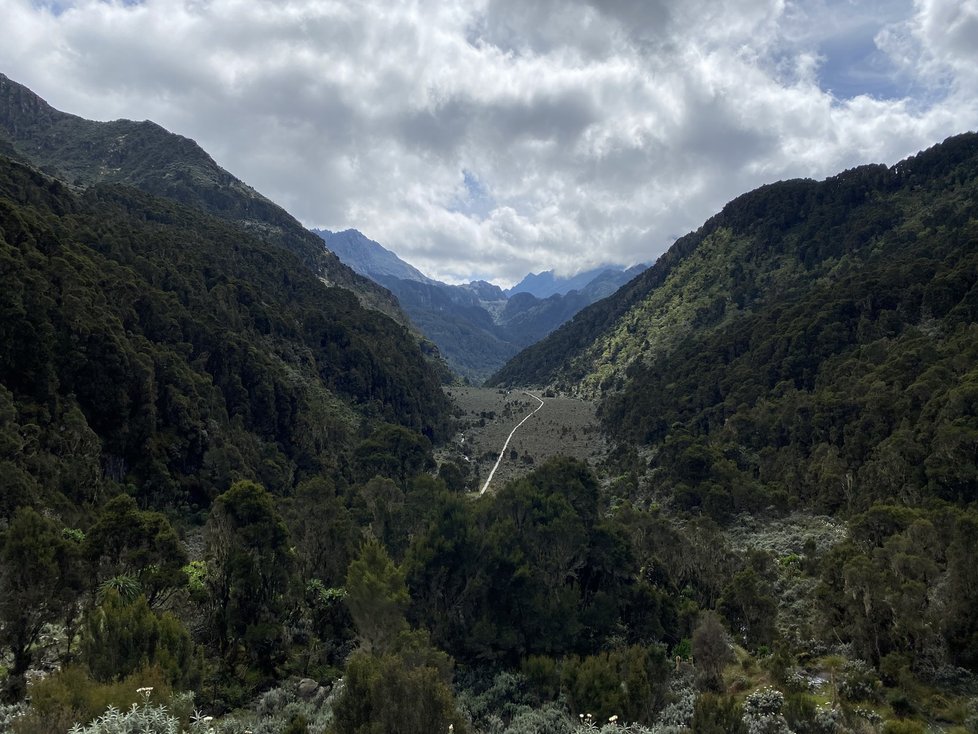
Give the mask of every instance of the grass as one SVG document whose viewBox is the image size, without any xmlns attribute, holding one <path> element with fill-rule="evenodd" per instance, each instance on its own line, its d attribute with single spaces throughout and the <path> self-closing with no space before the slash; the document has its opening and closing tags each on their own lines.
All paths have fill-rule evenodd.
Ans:
<svg viewBox="0 0 978 734">
<path fill-rule="evenodd" d="M 510 480 L 520 477 L 548 459 L 559 455 L 573 457 L 595 464 L 606 454 L 608 444 L 600 429 L 595 413 L 595 404 L 589 401 L 563 396 L 545 399 L 545 405 L 515 433 L 493 480 L 492 487 L 498 487 Z M 509 433 L 520 420 L 539 406 L 537 401 L 518 390 L 501 390 L 493 388 L 452 387 L 446 389 L 457 408 L 458 430 L 449 445 L 441 449 L 437 457 L 441 461 L 454 460 L 476 467 L 481 481 L 488 476 Z"/>
</svg>

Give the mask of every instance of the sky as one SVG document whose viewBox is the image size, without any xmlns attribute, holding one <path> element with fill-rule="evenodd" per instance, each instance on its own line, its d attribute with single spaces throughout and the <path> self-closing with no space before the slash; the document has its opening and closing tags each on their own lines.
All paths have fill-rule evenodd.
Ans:
<svg viewBox="0 0 978 734">
<path fill-rule="evenodd" d="M 480 278 L 508 287 L 529 272 L 553 269 L 567 275 L 601 264 L 651 263 L 680 236 L 694 230 L 732 198 L 765 183 L 799 177 L 822 178 L 863 163 L 893 163 L 955 134 L 978 128 L 978 0 L 416 0 L 412 2 L 358 0 L 0 0 L 5 27 L 0 70 L 60 109 L 92 119 L 149 119 L 197 141 L 219 164 L 284 207 L 310 228 L 359 229 L 432 277 L 454 283 Z"/>
</svg>

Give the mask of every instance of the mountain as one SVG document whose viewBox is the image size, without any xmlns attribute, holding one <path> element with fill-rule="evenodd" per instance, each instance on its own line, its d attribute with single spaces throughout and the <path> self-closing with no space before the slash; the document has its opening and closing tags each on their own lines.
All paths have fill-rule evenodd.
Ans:
<svg viewBox="0 0 978 734">
<path fill-rule="evenodd" d="M 299 481 L 324 474 L 342 477 L 364 430 L 386 422 L 435 438 L 446 434 L 449 407 L 436 373 L 419 348 L 416 336 L 385 315 L 365 308 L 349 289 L 328 286 L 310 264 L 315 250 L 287 216 L 260 196 L 240 192 L 231 180 L 224 208 L 203 205 L 193 191 L 221 195 L 218 179 L 211 189 L 186 188 L 186 203 L 129 184 L 140 168 L 121 159 L 109 181 L 78 180 L 99 165 L 84 165 L 83 145 L 67 156 L 64 169 L 48 164 L 54 154 L 42 146 L 37 166 L 0 156 L 0 457 L 0 516 L 8 518 L 17 507 L 31 505 L 78 518 L 120 491 L 134 496 L 143 507 L 165 508 L 191 520 L 237 479 L 253 479 L 276 494 L 288 494 Z M 250 196 L 263 216 L 282 215 L 278 235 L 231 215 Z M 186 170 L 166 157 L 173 137 L 150 124 L 157 165 L 165 170 Z M 16 149 L 18 160 L 30 159 L 29 132 L 15 129 Z M 72 182 L 57 180 L 52 171 L 72 170 Z M 199 157 L 199 149 L 188 141 L 177 149 Z M 74 119 L 69 123 L 97 132 L 105 129 Z M 46 109 L 21 93 L 30 107 Z M 104 151 L 96 146 L 92 150 L 97 162 Z M 6 110 L 5 124 L 17 116 Z"/>
<path fill-rule="evenodd" d="M 193 207 L 244 227 L 264 241 L 293 250 L 310 269 L 326 281 L 353 291 L 363 303 L 406 323 L 391 295 L 352 271 L 330 252 L 324 251 L 321 240 L 304 228 L 293 216 L 217 165 L 195 141 L 175 134 L 150 121 L 119 120 L 108 122 L 91 121 L 56 110 L 33 92 L 0 73 L 0 137 L 12 159 L 26 161 L 71 186 L 82 188 L 99 183 L 122 184 Z"/>
<path fill-rule="evenodd" d="M 605 268 L 596 268 L 568 278 L 558 277 L 553 270 L 542 272 L 538 274 L 532 273 L 527 274 L 520 282 L 506 291 L 507 295 L 511 296 L 517 293 L 528 293 L 538 298 L 543 299 L 555 294 L 563 294 L 584 286 L 591 280 L 604 272 Z"/>
<path fill-rule="evenodd" d="M 862 166 L 821 182 L 799 179 L 766 186 L 737 198 L 695 232 L 682 238 L 651 268 L 612 296 L 587 308 L 547 338 L 518 355 L 488 381 L 494 385 L 545 385 L 600 397 L 604 423 L 622 442 L 647 447 L 661 492 L 683 507 L 706 507 L 717 515 L 799 502 L 829 510 L 865 508 L 870 502 L 933 496 L 964 503 L 978 498 L 974 451 L 978 419 L 978 135 L 969 132 L 892 166 Z"/>
<path fill-rule="evenodd" d="M 437 346 L 440 353 L 456 373 L 471 381 L 481 382 L 521 349 L 541 339 L 588 305 L 605 297 L 646 268 L 643 264 L 626 270 L 610 268 L 597 269 L 570 279 L 554 279 L 552 273 L 526 277 L 547 280 L 551 290 L 543 299 L 525 291 L 506 291 L 486 281 L 475 281 L 462 285 L 449 285 L 429 278 L 385 248 L 355 230 L 335 233 L 324 230 L 312 230 L 323 239 L 327 247 L 355 270 L 372 279 L 392 292 L 418 329 Z"/>
<path fill-rule="evenodd" d="M 426 283 L 435 282 L 376 242 L 371 240 L 355 229 L 334 233 L 327 230 L 311 230 L 326 242 L 330 250 L 344 263 L 363 276 L 376 280 L 382 277 L 389 277 Z"/>
</svg>

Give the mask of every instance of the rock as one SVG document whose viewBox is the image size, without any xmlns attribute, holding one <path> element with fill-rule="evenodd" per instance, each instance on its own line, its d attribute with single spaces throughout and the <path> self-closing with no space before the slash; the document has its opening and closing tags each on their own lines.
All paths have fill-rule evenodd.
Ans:
<svg viewBox="0 0 978 734">
<path fill-rule="evenodd" d="M 314 697 L 319 688 L 319 684 L 314 680 L 308 678 L 304 678 L 299 681 L 297 689 L 297 694 L 301 699 L 308 700 Z"/>
</svg>

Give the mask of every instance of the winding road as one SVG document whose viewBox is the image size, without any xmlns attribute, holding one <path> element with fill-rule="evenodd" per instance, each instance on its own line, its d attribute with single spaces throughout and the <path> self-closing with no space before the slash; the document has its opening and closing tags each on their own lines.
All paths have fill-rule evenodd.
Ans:
<svg viewBox="0 0 978 734">
<path fill-rule="evenodd" d="M 492 480 L 495 473 L 503 459 L 507 448 L 514 434 L 525 422 L 539 411 L 544 405 L 544 400 L 537 396 L 523 390 L 523 393 L 537 400 L 540 404 L 538 407 L 522 419 L 512 430 L 509 434 L 491 471 L 485 483 L 480 491 L 480 496 L 486 492 Z"/>
</svg>

